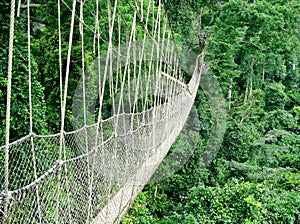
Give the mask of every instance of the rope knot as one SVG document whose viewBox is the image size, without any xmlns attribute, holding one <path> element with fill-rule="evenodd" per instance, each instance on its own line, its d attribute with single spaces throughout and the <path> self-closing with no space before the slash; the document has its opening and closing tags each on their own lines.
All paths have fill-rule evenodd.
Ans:
<svg viewBox="0 0 300 224">
<path fill-rule="evenodd" d="M 56 161 L 59 166 L 62 166 L 64 164 L 64 160 L 59 159 Z"/>
<path fill-rule="evenodd" d="M 0 201 L 5 200 L 13 199 L 12 194 L 12 192 L 11 191 L 7 191 L 7 192 L 4 191 L 0 193 Z"/>
</svg>

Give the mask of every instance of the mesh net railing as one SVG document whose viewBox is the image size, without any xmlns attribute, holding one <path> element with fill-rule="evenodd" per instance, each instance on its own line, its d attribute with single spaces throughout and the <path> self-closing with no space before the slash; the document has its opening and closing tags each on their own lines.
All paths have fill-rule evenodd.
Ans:
<svg viewBox="0 0 300 224">
<path fill-rule="evenodd" d="M 85 137 L 87 133 L 89 143 L 94 141 L 97 125 L 90 126 L 85 129 L 64 133 L 64 140 L 65 154 L 62 161 L 57 161 L 57 156 L 59 149 L 59 134 L 47 136 L 33 136 L 34 148 L 34 154 L 31 150 L 31 136 L 25 137 L 19 141 L 10 144 L 10 153 L 11 157 L 9 182 L 11 186 L 19 186 L 15 189 L 10 188 L 9 198 L 1 197 L 0 206 L 1 210 L 8 206 L 7 213 L 1 219 L 6 223 L 62 223 L 83 223 L 92 221 L 110 200 L 150 157 L 159 154 L 157 150 L 162 143 L 170 138 L 174 130 L 180 131 L 189 112 L 192 101 L 190 96 L 183 92 L 176 99 L 156 108 L 137 114 L 123 114 L 117 115 L 121 124 L 116 130 L 113 123 L 114 117 L 101 122 L 107 134 L 103 136 L 96 147 L 91 146 L 85 152 Z M 122 126 L 131 122 L 133 115 L 135 120 L 141 124 L 132 130 L 125 130 L 129 125 Z M 148 181 L 142 177 L 142 180 L 138 180 L 135 184 L 143 186 Z M 39 179 L 35 179 L 33 163 L 34 158 L 36 162 L 36 171 Z M 5 182 L 2 174 L 1 183 Z M 148 167 L 150 172 L 152 167 Z M 0 189 L 4 189 L 1 184 Z M 0 150 L 3 151 L 4 146 Z"/>
<path fill-rule="evenodd" d="M 7 87 L 5 145 L 0 148 L 0 223 L 110 223 L 117 222 L 141 189 L 146 184 L 160 162 L 166 154 L 182 128 L 192 106 L 200 79 L 201 69 L 196 61 L 192 62 L 193 75 L 188 85 L 184 84 L 178 53 L 171 39 L 171 32 L 167 25 L 167 17 L 159 0 L 157 6 L 153 0 L 129 1 L 69 1 L 60 0 L 55 4 L 58 28 L 55 38 L 59 41 L 54 49 L 59 63 L 51 64 L 58 75 L 56 86 L 48 85 L 48 91 L 59 98 L 59 112 L 52 115 L 60 119 L 56 134 L 35 134 L 33 130 L 38 125 L 35 121 L 35 114 L 40 109 L 43 101 L 37 102 L 34 93 L 43 91 L 41 86 L 36 86 L 37 79 L 45 85 L 54 77 L 36 77 L 39 72 L 33 65 L 37 67 L 43 62 L 34 61 L 30 58 L 37 56 L 31 53 L 32 40 L 42 44 L 35 37 L 38 28 L 42 34 L 52 27 L 46 27 L 46 31 L 37 27 L 41 23 L 31 22 L 30 12 L 38 15 L 41 5 L 27 1 L 25 6 L 20 0 L 15 10 L 16 1 L 11 0 L 11 11 Z M 19 75 L 18 70 L 13 74 L 13 65 L 20 62 L 13 56 L 14 48 L 23 47 L 21 41 L 13 41 L 21 36 L 27 26 L 27 40 L 28 90 L 21 90 L 23 95 L 27 94 L 28 108 L 24 113 L 29 121 L 28 135 L 11 142 L 10 135 L 14 106 L 18 99 L 14 95 L 15 80 Z M 72 122 L 74 131 L 67 131 L 67 121 Z M 24 9 L 25 16 L 15 17 L 15 11 L 19 14 Z M 70 25 L 69 30 L 62 26 L 66 24 Z M 75 60 L 79 53 L 80 62 Z M 23 22 L 24 17 L 28 18 L 27 23 Z M 188 58 L 184 58 L 184 63 L 188 63 Z M 56 122 L 47 121 L 50 125 Z M 52 9 L 47 6 L 47 12 Z"/>
</svg>

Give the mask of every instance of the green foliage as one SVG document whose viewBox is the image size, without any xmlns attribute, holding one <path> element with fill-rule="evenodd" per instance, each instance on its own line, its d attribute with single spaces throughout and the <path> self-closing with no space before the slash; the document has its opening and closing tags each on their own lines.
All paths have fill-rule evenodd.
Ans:
<svg viewBox="0 0 300 224">
<path fill-rule="evenodd" d="M 299 214 L 299 196 L 294 190 L 288 193 L 280 191 L 265 183 L 261 183 L 257 184 L 248 182 L 238 181 L 234 179 L 222 187 L 211 187 L 199 186 L 192 189 L 188 199 L 189 203 L 183 208 L 188 213 L 192 213 L 199 223 L 204 223 L 208 222 L 215 223 L 221 222 L 226 223 L 238 222 L 236 223 L 266 223 L 270 222 L 283 223 L 290 223 L 295 221 L 297 212 Z"/>
<path fill-rule="evenodd" d="M 28 57 L 27 48 L 28 50 L 27 41 L 27 34 L 23 27 L 23 23 L 25 23 L 25 19 L 20 18 L 20 22 L 16 24 L 15 41 L 17 44 L 14 48 L 14 58 L 12 84 L 11 107 L 11 130 L 10 137 L 11 141 L 15 140 L 29 133 L 29 96 L 28 73 L 27 59 Z M 41 134 L 47 133 L 45 119 L 46 107 L 44 99 L 44 88 L 39 81 L 37 77 L 39 75 L 37 62 L 34 57 L 31 58 L 32 88 L 32 99 L 33 111 L 32 109 L 34 132 Z M 7 90 L 6 91 L 7 83 L 7 69 L 8 53 L 7 49 L 8 43 L 8 31 L 9 27 L 8 25 L 9 17 L 6 15 L 10 5 L 3 3 L 3 7 L 0 6 L 1 10 L 7 10 L 5 13 L 0 13 L 4 22 L 2 26 L 0 48 L 0 56 L 2 64 L 0 71 L 0 109 L 1 107 L 0 115 L 1 127 L 5 127 L 6 100 Z M 0 128 L 0 145 L 4 145 L 4 140 L 5 132 L 4 128 Z"/>
<path fill-rule="evenodd" d="M 285 90 L 285 86 L 283 84 L 279 83 L 271 83 L 267 85 L 265 89 L 265 93 L 266 111 L 270 111 L 278 109 L 284 109 L 284 107 L 288 99 L 288 98 L 284 90 Z"/>
<path fill-rule="evenodd" d="M 300 215 L 300 151 L 300 92 L 300 72 L 299 60 L 300 56 L 299 15 L 300 4 L 298 0 L 255 0 L 225 0 L 213 1 L 177 0 L 160 3 L 168 10 L 169 23 L 173 29 L 172 37 L 179 45 L 178 52 L 186 45 L 193 51 L 199 53 L 204 50 L 206 60 L 211 68 L 207 75 L 216 77 L 222 89 L 228 96 L 228 125 L 221 147 L 219 151 L 209 148 L 211 141 L 210 136 L 217 121 L 212 120 L 212 114 L 219 108 L 212 108 L 204 90 L 199 90 L 196 100 L 194 113 L 199 113 L 200 123 L 195 119 L 187 124 L 189 131 L 183 132 L 170 152 L 174 156 L 160 164 L 163 170 L 158 170 L 157 175 L 173 173 L 172 166 L 180 165 L 179 160 L 187 154 L 191 157 L 183 168 L 161 182 L 148 185 L 134 203 L 131 210 L 123 219 L 123 223 L 298 223 Z M 60 132 L 60 79 L 58 54 L 57 1 L 36 1 L 36 4 L 45 4 L 44 8 L 36 7 L 30 8 L 32 17 L 31 47 L 33 123 L 34 133 L 41 134 Z M 16 18 L 16 25 L 12 87 L 11 132 L 11 142 L 29 133 L 29 106 L 27 26 L 25 11 L 21 9 L 21 16 Z M 9 2 L 5 0 L 0 3 L 0 59 L 0 145 L 4 145 L 7 75 L 9 16 Z M 16 189 L 31 182 L 34 178 L 32 166 L 31 145 L 27 144 L 26 149 L 16 146 L 11 150 L 10 173 L 10 189 Z M 82 72 L 81 37 L 78 29 L 74 31 L 66 114 L 66 130 L 72 130 L 73 115 L 71 105 Z M 58 147 L 42 140 L 36 140 L 35 148 L 39 176 L 52 167 L 58 153 Z M 126 43 L 132 23 L 134 6 L 122 0 L 118 9 L 118 16 L 121 20 L 121 43 Z M 61 7 L 62 25 L 62 36 L 63 78 L 65 73 L 70 23 L 70 11 L 63 3 Z M 86 69 L 98 57 L 93 48 L 94 34 L 85 27 L 84 32 Z M 107 49 L 108 25 L 107 10 L 100 10 L 99 23 L 101 34 L 100 44 L 102 52 Z M 89 12 L 94 11 L 95 5 L 94 1 L 85 1 L 84 14 L 85 23 L 90 27 L 95 27 L 95 17 Z M 109 118 L 112 105 L 109 92 L 105 92 L 103 118 Z M 143 39 L 144 24 L 137 23 L 137 39 Z M 49 222 L 55 222 L 54 208 L 46 208 Z M 55 180 L 44 187 L 54 186 L 49 194 L 56 195 Z M 4 165 L 4 152 L 0 149 L 0 170 Z M 118 43 L 117 25 L 113 33 L 113 44 Z M 100 9 L 107 9 L 107 1 L 99 1 Z M 67 148 L 67 158 L 74 156 L 72 150 Z M 158 9 L 154 6 L 151 15 L 154 19 Z M 151 30 L 155 24 L 151 21 L 146 29 Z M 149 1 L 145 1 L 143 12 L 144 16 Z M 0 173 L 0 187 L 3 182 L 3 173 Z M 16 174 L 20 177 L 19 181 L 13 181 Z M 80 181 L 70 180 L 78 185 L 80 190 Z M 26 208 L 20 206 L 17 215 Z M 183 63 L 189 64 L 189 58 L 185 58 Z M 212 84 L 211 89 L 206 91 L 215 92 Z M 17 218 L 12 217 L 14 222 L 19 222 Z M 69 6 L 73 1 L 66 1 Z M 24 204 L 32 202 L 24 200 Z"/>
<path fill-rule="evenodd" d="M 299 119 L 300 112 L 299 83 L 299 39 L 299 1 L 267 0 L 252 1 L 240 0 L 216 1 L 187 1 L 167 1 L 170 23 L 185 39 L 180 42 L 185 43 L 194 50 L 203 48 L 203 39 L 205 43 L 204 53 L 212 72 L 208 74 L 217 77 L 224 93 L 231 93 L 229 100 L 227 128 L 222 145 L 215 158 L 209 165 L 203 167 L 203 161 L 208 140 L 212 130 L 211 109 L 203 91 L 200 90 L 195 102 L 201 122 L 200 137 L 191 158 L 182 169 L 163 181 L 147 186 L 124 219 L 123 223 L 298 223 L 300 215 L 300 178 L 299 174 L 300 154 Z M 183 149 L 181 138 L 177 144 Z M 198 23 L 191 25 L 191 21 L 195 22 L 195 17 Z"/>
</svg>

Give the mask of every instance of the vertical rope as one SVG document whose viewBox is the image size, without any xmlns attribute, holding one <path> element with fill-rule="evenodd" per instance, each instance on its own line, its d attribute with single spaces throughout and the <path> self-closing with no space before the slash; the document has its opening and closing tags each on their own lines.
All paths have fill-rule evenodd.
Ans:
<svg viewBox="0 0 300 224">
<path fill-rule="evenodd" d="M 78 1 L 74 0 L 73 3 L 72 12 L 71 23 L 69 41 L 68 45 L 67 64 L 66 68 L 65 81 L 63 95 L 63 100 L 61 112 L 61 133 L 60 144 L 59 159 L 63 158 L 62 157 L 63 139 L 64 138 L 63 136 L 65 121 L 66 103 L 67 100 L 68 84 L 70 69 L 71 54 L 73 37 L 74 23 L 75 16 L 76 2 Z"/>
<path fill-rule="evenodd" d="M 58 0 L 58 24 L 59 46 L 59 65 L 60 91 L 60 95 L 61 117 L 61 124 L 62 122 L 62 117 L 63 99 L 63 86 L 62 67 L 62 58 L 61 39 L 61 19 L 60 15 L 61 13 L 60 0 Z M 58 217 L 59 206 L 60 186 L 60 172 L 59 170 L 57 192 L 56 198 L 57 204 L 56 202 L 55 215 L 56 213 L 55 220 L 57 224 L 59 220 Z M 59 154 L 59 162 L 61 159 L 61 154 L 62 140 L 60 140 Z M 60 139 L 62 138 L 62 133 L 60 133 Z"/>
<path fill-rule="evenodd" d="M 128 95 L 129 109 L 129 113 L 131 113 L 133 119 L 134 110 L 134 106 L 132 106 L 131 98 L 131 89 L 134 88 L 134 83 L 136 76 L 136 37 L 136 18 L 137 12 L 135 11 L 139 9 L 135 8 L 134 19 L 133 17 L 132 28 L 132 41 L 129 47 L 130 48 L 133 55 L 133 65 L 134 63 L 133 70 L 133 80 L 131 85 L 131 67 L 129 63 L 128 70 Z M 133 131 L 133 120 L 132 118 L 130 125 L 130 131 Z"/>
<path fill-rule="evenodd" d="M 131 76 L 130 78 L 131 73 L 130 68 L 130 64 L 128 64 L 128 87 L 129 113 L 131 113 L 130 126 L 130 135 L 129 139 L 130 143 L 132 143 L 134 134 L 132 132 L 134 127 L 133 122 L 134 112 L 135 112 L 131 102 L 131 88 L 134 88 L 134 81 L 136 74 L 136 47 L 137 45 L 135 41 L 136 41 L 136 30 L 137 26 L 136 25 L 138 7 L 135 7 L 134 15 L 132 23 L 132 28 L 130 43 L 129 47 L 132 53 L 134 66 L 133 67 L 133 80 L 132 84 L 130 84 Z M 132 161 L 132 158 L 136 152 L 135 153 L 132 149 L 134 148 L 132 144 L 129 144 L 129 150 L 125 150 L 126 163 L 126 167 L 132 168 L 130 166 L 130 165 Z M 131 194 L 131 199 L 133 196 L 134 190 L 134 186 L 133 186 Z M 124 192 L 121 193 L 124 194 Z"/>
<path fill-rule="evenodd" d="M 112 48 L 109 53 L 109 83 L 110 93 L 110 97 L 112 100 L 112 116 L 116 117 L 115 116 L 116 112 L 115 107 L 115 91 L 117 91 L 117 87 L 115 88 L 114 84 L 113 69 L 113 55 Z M 118 26 L 119 36 L 120 36 L 120 16 L 118 13 Z M 112 22 L 111 24 L 109 21 L 109 29 L 112 30 L 114 29 L 114 25 L 115 21 Z M 119 54 L 118 57 L 116 66 L 116 70 L 118 73 L 119 59 Z M 116 84 L 118 81 L 118 75 L 116 75 Z M 109 9 L 108 15 L 110 18 L 110 11 Z M 118 42 L 120 41 L 119 37 L 118 36 Z M 114 18 L 116 16 L 115 12 L 114 14 Z M 117 10 L 115 7 L 114 10 Z M 112 42 L 112 37 L 110 37 L 111 39 Z M 115 20 L 115 18 L 113 19 Z M 119 46 L 120 48 L 120 45 Z"/>
<path fill-rule="evenodd" d="M 172 70 L 168 68 L 170 67 L 168 66 L 172 66 L 172 49 L 173 49 L 171 45 L 170 47 L 171 33 L 172 32 L 168 32 L 167 50 L 168 52 L 168 65 L 167 63 L 165 72 L 168 73 L 170 72 L 172 75 Z M 172 86 L 172 82 L 169 78 L 167 81 L 166 92 L 166 96 L 165 103 L 169 103 L 170 106 L 170 102 L 169 102 L 171 94 Z M 169 115 L 170 111 L 167 111 L 167 115 Z M 169 109 L 170 109 L 169 105 L 168 108 Z"/>
<path fill-rule="evenodd" d="M 112 87 L 111 83 L 112 79 L 112 46 L 112 35 L 111 31 L 113 31 L 114 25 L 114 19 L 116 18 L 112 18 L 111 11 L 111 7 L 110 0 L 107 0 L 107 13 L 108 17 L 109 33 L 109 39 L 107 55 L 106 62 L 105 71 L 105 76 L 109 75 L 109 91 L 111 99 L 112 97 Z M 105 164 L 106 171 L 111 169 L 109 166 L 115 167 L 111 164 L 114 164 L 114 160 L 116 157 L 116 147 L 114 147 L 114 141 L 113 140 L 112 145 L 112 153 L 114 158 L 108 163 Z M 108 192 L 107 197 L 107 201 L 111 200 L 113 184 L 112 183 L 113 175 L 110 175 L 109 178 Z M 109 214 L 110 216 L 111 211 L 107 210 L 106 213 L 107 221 L 109 218 Z M 103 85 L 103 97 L 104 95 L 105 89 L 105 85 Z"/>
<path fill-rule="evenodd" d="M 121 16 L 118 12 L 118 41 L 117 58 L 116 81 L 115 88 L 116 92 L 118 90 L 119 82 L 121 82 L 122 78 L 122 68 L 121 51 Z M 113 104 L 113 109 L 114 115 L 117 114 L 117 116 L 114 116 L 114 133 L 117 134 L 118 123 L 118 119 L 119 115 L 117 111 L 116 110 L 118 109 L 115 104 L 114 102 Z M 114 101 L 115 103 L 116 99 L 114 99 Z M 119 104 L 121 103 L 120 101 Z"/>
<path fill-rule="evenodd" d="M 130 65 L 130 54 L 131 50 L 130 47 L 132 43 L 133 35 L 133 30 L 131 30 L 129 41 L 128 44 L 127 42 L 128 48 L 126 54 L 126 58 L 125 67 L 121 83 L 121 87 L 119 100 L 118 111 L 117 113 L 120 114 L 121 110 L 121 105 L 123 101 L 124 95 L 124 89 L 126 78 L 126 74 L 128 74 L 128 72 Z M 136 21 L 136 13 L 135 11 L 133 21 Z M 118 124 L 118 120 L 117 118 L 117 122 Z M 124 107 L 123 108 L 124 110 Z"/>
<path fill-rule="evenodd" d="M 135 64 L 135 68 L 137 65 L 136 60 L 138 59 L 139 61 L 138 68 L 138 72 L 137 77 L 135 83 L 136 83 L 135 88 L 135 94 L 133 108 L 133 113 L 136 113 L 134 112 L 138 113 L 138 100 L 139 92 L 141 87 L 140 86 L 141 75 L 142 69 L 142 65 L 144 53 L 145 43 L 146 39 L 145 38 L 145 34 L 143 40 L 142 48 L 141 50 L 139 49 L 135 49 L 134 60 Z M 133 123 L 134 115 L 135 114 L 133 114 L 131 123 Z M 136 55 L 136 51 L 138 50 L 138 57 Z M 138 128 L 140 124 L 138 122 Z M 139 122 L 139 119 L 136 120 Z"/>
<path fill-rule="evenodd" d="M 154 46 L 152 42 L 151 54 L 149 62 L 149 70 L 147 76 L 145 95 L 145 97 L 143 107 L 143 111 L 147 110 L 148 102 L 149 84 L 151 80 L 150 77 L 152 66 L 152 61 L 154 49 Z M 150 12 L 151 7 L 153 3 L 152 1 L 149 1 L 147 9 L 146 21 L 145 24 L 145 29 L 148 33 L 148 24 Z M 145 113 L 143 113 L 142 123 L 145 123 Z M 144 39 L 145 39 L 147 34 L 145 31 L 144 35 Z M 149 50 L 148 48 L 147 50 Z"/>
<path fill-rule="evenodd" d="M 57 1 L 58 7 L 58 35 L 59 41 L 58 45 L 59 49 L 59 73 L 60 91 L 60 102 L 61 110 L 63 107 L 63 85 L 62 68 L 62 56 L 61 31 L 61 0 L 59 0 Z M 58 222 L 58 205 L 57 203 L 56 212 L 56 222 Z M 59 192 L 57 192 L 57 202 L 59 199 Z M 59 158 L 61 158 L 61 154 L 59 151 Z M 60 183 L 58 183 L 58 188 L 60 188 Z M 62 109 L 61 111 L 61 120 L 62 118 Z M 60 137 L 62 137 L 61 135 Z M 62 124 L 62 121 L 61 122 Z"/>
<path fill-rule="evenodd" d="M 63 96 L 63 99 L 61 111 L 61 122 L 60 139 L 59 156 L 58 161 L 59 165 L 58 176 L 58 189 L 57 193 L 56 212 L 56 222 L 59 223 L 58 221 L 59 215 L 60 195 L 61 181 L 61 171 L 62 157 L 62 153 L 64 146 L 64 130 L 65 120 L 66 104 L 68 88 L 68 84 L 70 68 L 71 53 L 72 47 L 73 36 L 74 24 L 75 14 L 76 4 L 77 0 L 74 0 L 73 3 L 72 12 L 71 23 L 69 41 L 68 47 L 67 64 L 66 70 L 65 81 Z M 60 87 L 61 86 L 63 86 L 62 81 L 61 79 Z M 59 10 L 58 14 L 62 13 Z"/>
<path fill-rule="evenodd" d="M 122 86 L 122 79 L 123 81 L 122 74 L 122 69 L 121 50 L 121 16 L 119 12 L 118 15 L 118 40 L 117 59 L 117 66 L 116 83 L 115 88 L 117 92 L 119 83 L 120 82 Z M 122 101 L 119 101 L 117 106 L 119 107 L 117 108 L 115 108 L 114 102 L 113 105 L 114 115 L 116 114 L 118 116 L 114 116 L 114 131 L 115 135 L 119 134 L 118 133 L 119 122 L 118 124 L 119 116 L 119 110 L 121 102 Z M 119 215 L 122 210 L 122 202 L 124 197 L 123 190 L 122 192 L 118 209 L 117 207 Z M 115 102 L 115 99 L 114 100 Z"/>
<path fill-rule="evenodd" d="M 160 75 L 159 66 L 160 50 L 160 5 L 159 3 L 158 9 L 155 27 L 154 38 L 156 37 L 156 33 L 157 31 L 157 36 L 156 55 L 156 61 L 155 78 L 156 76 L 155 83 L 154 98 L 154 102 L 152 118 L 153 125 L 152 128 L 152 135 L 153 133 L 152 140 L 152 153 L 154 152 L 156 144 L 156 138 L 157 140 L 156 133 L 156 129 L 157 111 L 157 103 L 159 84 L 159 79 Z"/>
<path fill-rule="evenodd" d="M 22 3 L 21 0 L 18 1 L 17 13 L 17 17 L 21 16 L 20 15 L 21 3 Z"/>
<path fill-rule="evenodd" d="M 37 178 L 37 170 L 36 159 L 34 142 L 33 133 L 33 117 L 32 98 L 32 81 L 31 62 L 31 40 L 30 35 L 31 37 L 30 28 L 31 24 L 30 23 L 30 0 L 28 0 L 27 3 L 27 23 L 28 43 L 28 76 L 29 88 L 29 103 L 30 123 L 30 134 L 31 148 L 34 170 L 34 175 L 35 181 Z M 41 213 L 40 202 L 39 189 L 38 185 L 34 188 L 36 189 L 37 203 L 39 222 L 40 224 L 41 222 Z"/>
<path fill-rule="evenodd" d="M 10 22 L 9 46 L 8 61 L 8 75 L 7 80 L 8 78 L 7 85 L 7 102 L 6 107 L 7 105 L 6 114 L 6 121 L 5 142 L 5 156 L 4 183 L 4 189 L 6 194 L 8 195 L 9 191 L 9 150 L 10 130 L 10 126 L 11 94 L 12 75 L 13 61 L 13 53 L 14 37 L 14 33 L 15 11 L 15 0 L 11 0 Z M 6 200 L 4 207 L 4 214 L 6 215 L 7 213 L 8 205 Z"/>
<path fill-rule="evenodd" d="M 140 20 L 142 23 L 143 19 L 143 15 L 144 11 L 143 13 L 144 8 L 143 10 L 143 5 L 144 1 L 142 0 L 141 1 L 141 16 Z"/>
<path fill-rule="evenodd" d="M 83 117 L 84 121 L 85 145 L 86 153 L 88 153 L 89 149 L 88 142 L 87 123 L 86 101 L 86 86 L 85 67 L 85 63 L 84 44 L 84 29 L 83 25 L 84 21 L 83 12 L 83 2 L 84 1 L 80 0 L 80 18 L 79 27 L 81 36 L 82 62 L 82 87 L 83 107 Z M 92 214 L 91 213 L 90 205 L 92 200 L 92 194 L 89 194 L 89 199 L 87 219 L 86 222 L 88 223 L 90 220 Z M 88 180 L 89 185 L 91 183 L 90 176 L 91 176 L 90 171 L 89 157 L 87 157 L 86 159 Z"/>
<path fill-rule="evenodd" d="M 168 68 L 170 65 L 170 50 L 169 52 L 170 46 L 170 35 L 169 35 L 170 33 L 168 32 L 168 35 L 166 43 L 165 58 L 165 64 L 163 66 L 162 71 L 165 71 L 163 72 L 168 73 Z M 168 95 L 170 80 L 168 77 L 166 80 L 166 84 L 164 90 L 164 94 L 165 96 L 163 104 L 164 102 L 164 104 L 168 102 L 168 99 L 167 101 L 169 94 Z M 168 114 L 167 112 L 166 114 Z M 167 108 L 168 110 L 168 107 Z"/>
<path fill-rule="evenodd" d="M 101 90 L 100 101 L 99 112 L 98 121 L 100 121 L 101 127 L 102 130 L 102 111 L 103 101 L 105 89 L 105 84 L 107 75 L 109 75 L 110 80 L 112 75 L 112 52 L 113 44 L 112 42 L 114 25 L 115 21 L 116 14 L 118 2 L 119 1 L 115 0 L 115 3 L 113 7 L 113 13 L 111 16 L 111 7 L 110 0 L 107 0 L 107 8 L 109 28 L 109 36 L 108 49 L 106 57 L 106 62 L 104 72 L 103 84 Z M 109 200 L 111 196 L 112 190 L 112 177 L 110 177 L 109 182 L 109 192 L 107 195 L 107 199 Z M 101 134 L 101 141 L 103 141 L 103 131 Z M 110 211 L 107 210 L 107 212 L 106 216 L 108 216 Z M 106 73 L 110 72 L 109 73 L 109 74 Z M 111 86 L 111 85 L 112 84 L 108 85 Z"/>
<path fill-rule="evenodd" d="M 166 62 L 165 47 L 165 42 L 166 28 L 166 24 L 164 20 L 163 31 L 161 43 L 161 48 L 159 52 L 160 52 L 159 57 L 159 66 L 157 76 L 158 74 L 158 87 L 159 85 L 158 94 L 158 103 L 160 107 L 162 105 L 162 101 L 163 87 L 164 83 L 162 82 L 161 81 L 162 61 Z"/>
<path fill-rule="evenodd" d="M 101 75 L 100 77 L 101 72 L 100 43 L 100 35 L 99 16 L 99 0 L 95 0 L 96 4 L 95 26 L 95 34 L 97 37 L 95 40 L 94 45 L 94 50 L 96 55 L 96 40 L 97 38 L 97 50 L 98 80 L 98 88 L 97 92 L 100 92 L 99 90 L 101 87 Z M 89 196 L 88 207 L 89 213 L 92 213 L 92 199 L 94 182 L 95 164 L 95 160 L 97 151 L 93 155 L 91 165 L 91 176 L 89 186 Z M 100 122 L 99 116 L 98 116 L 97 122 L 95 139 L 94 146 L 97 150 L 98 149 L 99 128 L 103 128 Z M 100 100 L 101 100 L 100 93 L 99 94 L 99 102 L 101 106 L 101 104 Z M 100 116 L 101 114 L 100 110 L 99 109 L 99 114 Z M 100 165 L 103 166 L 103 164 Z"/>
<path fill-rule="evenodd" d="M 59 69 L 60 85 L 60 99 L 61 107 L 62 109 L 63 99 L 63 86 L 62 69 L 62 56 L 61 35 L 61 5 L 60 1 L 62 0 L 58 0 L 58 29 L 59 45 Z"/>
</svg>

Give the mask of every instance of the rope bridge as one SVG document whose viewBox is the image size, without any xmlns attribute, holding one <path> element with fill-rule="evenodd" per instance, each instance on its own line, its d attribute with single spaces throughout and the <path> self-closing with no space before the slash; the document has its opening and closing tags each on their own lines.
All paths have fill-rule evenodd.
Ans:
<svg viewBox="0 0 300 224">
<path fill-rule="evenodd" d="M 0 219 L 2 223 L 110 223 L 119 222 L 133 200 L 146 184 L 180 132 L 187 118 L 195 97 L 203 68 L 199 57 L 192 62 L 192 77 L 187 85 L 184 80 L 185 71 L 179 67 L 190 58 L 182 59 L 172 40 L 172 35 L 162 3 L 150 0 L 132 1 L 108 0 L 107 2 L 78 0 L 71 1 L 57 0 L 58 59 L 57 68 L 59 75 L 60 109 L 60 131 L 55 134 L 34 134 L 33 110 L 36 106 L 33 101 L 33 65 L 31 49 L 31 33 L 37 24 L 31 21 L 31 7 L 42 7 L 27 0 L 26 5 L 11 0 L 10 36 L 8 51 L 8 64 L 5 145 L 0 148 Z M 30 126 L 27 135 L 15 141 L 10 140 L 13 69 L 14 57 L 14 48 L 18 43 L 13 41 L 16 30 L 14 26 L 21 11 L 26 12 L 27 24 L 27 57 L 29 98 L 28 107 Z M 77 49 L 79 41 L 81 55 L 80 70 L 81 77 L 74 92 L 68 91 L 71 86 L 69 80 L 76 75 L 72 69 L 75 39 Z M 71 108 L 74 131 L 66 130 L 66 123 Z M 68 39 L 63 31 L 67 29 L 61 25 L 69 23 Z M 63 46 L 67 46 L 67 51 L 63 54 Z"/>
</svg>

